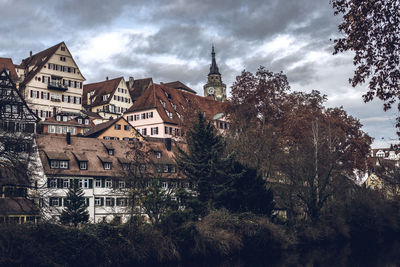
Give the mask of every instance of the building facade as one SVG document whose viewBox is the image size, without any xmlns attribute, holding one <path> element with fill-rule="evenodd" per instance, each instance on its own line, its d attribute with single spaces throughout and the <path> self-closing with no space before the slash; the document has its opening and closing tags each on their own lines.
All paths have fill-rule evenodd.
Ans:
<svg viewBox="0 0 400 267">
<path fill-rule="evenodd" d="M 19 89 L 28 105 L 42 120 L 48 117 L 52 117 L 57 113 L 62 112 L 74 115 L 78 115 L 82 108 L 82 95 L 83 83 L 85 79 L 81 73 L 70 52 L 64 42 L 58 44 L 34 55 L 31 53 L 29 57 L 23 60 L 21 64 L 17 68 L 22 80 Z"/>
</svg>

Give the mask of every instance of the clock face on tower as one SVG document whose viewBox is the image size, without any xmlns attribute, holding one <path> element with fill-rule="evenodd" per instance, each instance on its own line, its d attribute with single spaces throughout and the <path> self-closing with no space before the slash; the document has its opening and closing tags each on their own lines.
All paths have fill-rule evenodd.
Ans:
<svg viewBox="0 0 400 267">
<path fill-rule="evenodd" d="M 214 87 L 209 87 L 208 90 L 209 95 L 210 94 L 214 94 L 215 90 Z"/>
</svg>

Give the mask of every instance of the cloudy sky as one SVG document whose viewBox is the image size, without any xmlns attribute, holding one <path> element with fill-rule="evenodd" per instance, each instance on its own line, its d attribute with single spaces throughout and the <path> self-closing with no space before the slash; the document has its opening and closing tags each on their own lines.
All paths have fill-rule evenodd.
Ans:
<svg viewBox="0 0 400 267">
<path fill-rule="evenodd" d="M 218 65 L 224 81 L 229 88 L 242 70 L 254 71 L 261 65 L 274 72 L 283 71 L 288 77 L 292 90 L 310 91 L 316 89 L 329 96 L 327 106 L 342 106 L 352 115 L 360 119 L 364 126 L 364 130 L 374 137 L 377 145 L 384 141 L 396 139 L 394 124 L 397 113 L 393 110 L 386 113 L 382 111 L 382 102 L 364 104 L 361 97 L 366 87 L 351 88 L 347 79 L 353 74 L 352 53 L 333 56 L 333 39 L 339 35 L 337 28 L 341 18 L 334 16 L 328 0 L 250 0 L 246 1 L 224 0 L 170 0 L 166 1 L 154 0 L 141 1 L 123 0 L 59 0 L 0 0 L 0 57 L 11 57 L 16 64 L 29 55 L 29 51 L 36 53 L 64 40 L 88 83 L 121 76 L 139 78 L 152 77 L 155 82 L 182 81 L 202 95 L 202 87 L 206 81 L 209 68 L 211 44 L 215 45 Z"/>
</svg>

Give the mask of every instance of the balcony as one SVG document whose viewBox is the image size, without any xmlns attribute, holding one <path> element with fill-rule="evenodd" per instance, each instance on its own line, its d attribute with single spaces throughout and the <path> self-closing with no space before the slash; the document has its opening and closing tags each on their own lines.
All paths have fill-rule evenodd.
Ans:
<svg viewBox="0 0 400 267">
<path fill-rule="evenodd" d="M 63 86 L 61 82 L 50 81 L 52 82 L 49 82 L 48 87 L 49 90 L 54 90 L 65 91 L 69 88 L 68 87 L 64 85 Z"/>
</svg>

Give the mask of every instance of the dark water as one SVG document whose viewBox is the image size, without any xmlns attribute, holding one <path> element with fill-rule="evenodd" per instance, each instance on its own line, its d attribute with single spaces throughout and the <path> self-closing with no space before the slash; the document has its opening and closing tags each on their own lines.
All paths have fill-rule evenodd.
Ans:
<svg viewBox="0 0 400 267">
<path fill-rule="evenodd" d="M 216 261 L 209 259 L 201 261 L 182 263 L 177 266 L 208 267 L 228 267 L 232 266 L 237 267 L 264 266 L 361 266 L 400 266 L 400 242 L 394 242 L 378 245 L 371 241 L 355 244 L 342 244 L 319 247 L 308 248 L 304 248 L 293 251 L 286 252 L 279 255 L 265 256 L 267 255 L 261 255 L 249 257 L 235 257 L 220 261 Z"/>
</svg>

